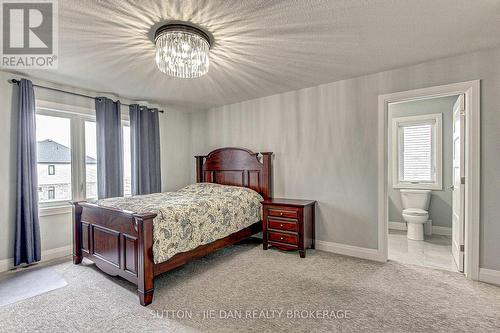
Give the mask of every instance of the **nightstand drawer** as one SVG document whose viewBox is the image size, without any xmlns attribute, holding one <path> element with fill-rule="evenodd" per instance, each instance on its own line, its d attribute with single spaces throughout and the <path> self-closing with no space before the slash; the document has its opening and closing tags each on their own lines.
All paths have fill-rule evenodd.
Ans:
<svg viewBox="0 0 500 333">
<path fill-rule="evenodd" d="M 298 215 L 296 210 L 291 210 L 275 208 L 269 208 L 268 211 L 268 215 L 270 216 L 287 218 L 296 219 Z"/>
<path fill-rule="evenodd" d="M 268 233 L 269 237 L 269 241 L 279 242 L 284 243 L 296 245 L 298 244 L 298 239 L 297 235 L 284 233 L 275 232 L 269 231 Z"/>
<path fill-rule="evenodd" d="M 296 222 L 286 221 L 270 218 L 268 218 L 268 228 L 271 229 L 288 231 L 297 232 L 298 230 L 298 225 Z"/>
</svg>

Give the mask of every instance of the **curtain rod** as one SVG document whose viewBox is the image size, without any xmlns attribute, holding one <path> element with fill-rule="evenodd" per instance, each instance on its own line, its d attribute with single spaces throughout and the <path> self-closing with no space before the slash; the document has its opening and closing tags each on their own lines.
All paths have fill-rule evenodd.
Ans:
<svg viewBox="0 0 500 333">
<path fill-rule="evenodd" d="M 95 97 L 78 93 L 62 90 L 55 88 L 44 86 L 33 84 L 34 87 L 55 91 L 68 94 L 86 98 L 93 99 L 95 100 L 98 97 Z M 7 81 L 13 84 L 19 84 L 20 82 L 19 80 L 15 79 L 11 79 Z M 129 104 L 121 103 L 120 102 L 121 105 L 126 106 L 130 106 Z M 164 111 L 163 110 L 159 110 L 160 113 L 164 113 Z"/>
</svg>

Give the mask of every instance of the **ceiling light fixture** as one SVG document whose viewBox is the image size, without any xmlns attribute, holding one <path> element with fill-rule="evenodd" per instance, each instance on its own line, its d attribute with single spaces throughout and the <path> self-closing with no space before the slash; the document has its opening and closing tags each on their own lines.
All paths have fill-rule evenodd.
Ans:
<svg viewBox="0 0 500 333">
<path fill-rule="evenodd" d="M 184 78 L 197 78 L 207 73 L 209 68 L 209 60 L 210 38 L 204 31 L 190 25 L 176 23 L 164 25 L 157 29 L 155 33 L 156 57 L 156 62 L 159 70 L 168 75 L 173 77 Z"/>
</svg>

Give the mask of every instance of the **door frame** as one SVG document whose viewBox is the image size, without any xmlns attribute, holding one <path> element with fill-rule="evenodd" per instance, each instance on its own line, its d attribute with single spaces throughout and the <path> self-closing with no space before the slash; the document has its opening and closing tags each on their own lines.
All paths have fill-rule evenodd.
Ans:
<svg viewBox="0 0 500 333">
<path fill-rule="evenodd" d="M 388 103 L 426 99 L 464 94 L 467 112 L 466 116 L 465 141 L 465 176 L 466 180 L 465 189 L 465 214 L 464 218 L 465 228 L 464 244 L 465 248 L 464 272 L 466 277 L 473 280 L 479 280 L 480 215 L 480 80 L 469 81 L 418 89 L 379 95 L 378 102 L 378 186 L 378 255 L 384 261 L 388 261 L 388 233 L 389 229 L 388 216 L 388 162 L 388 136 L 389 132 L 388 121 Z"/>
</svg>

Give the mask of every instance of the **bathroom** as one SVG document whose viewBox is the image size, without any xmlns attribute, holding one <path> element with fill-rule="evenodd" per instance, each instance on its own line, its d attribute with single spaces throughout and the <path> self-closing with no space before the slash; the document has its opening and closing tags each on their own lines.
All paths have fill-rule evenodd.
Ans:
<svg viewBox="0 0 500 333">
<path fill-rule="evenodd" d="M 464 254 L 453 250 L 453 244 L 460 249 L 453 241 L 459 237 L 463 237 L 463 232 L 452 229 L 463 228 L 463 224 L 454 223 L 454 212 L 463 210 L 460 189 L 461 185 L 457 186 L 456 179 L 460 177 L 460 161 L 457 168 L 457 160 L 463 159 L 460 141 L 464 135 L 460 128 L 463 102 L 463 96 L 455 95 L 389 103 L 388 112 L 388 181 L 389 229 L 388 242 L 389 260 L 458 272 L 463 270 L 460 261 Z"/>
</svg>

